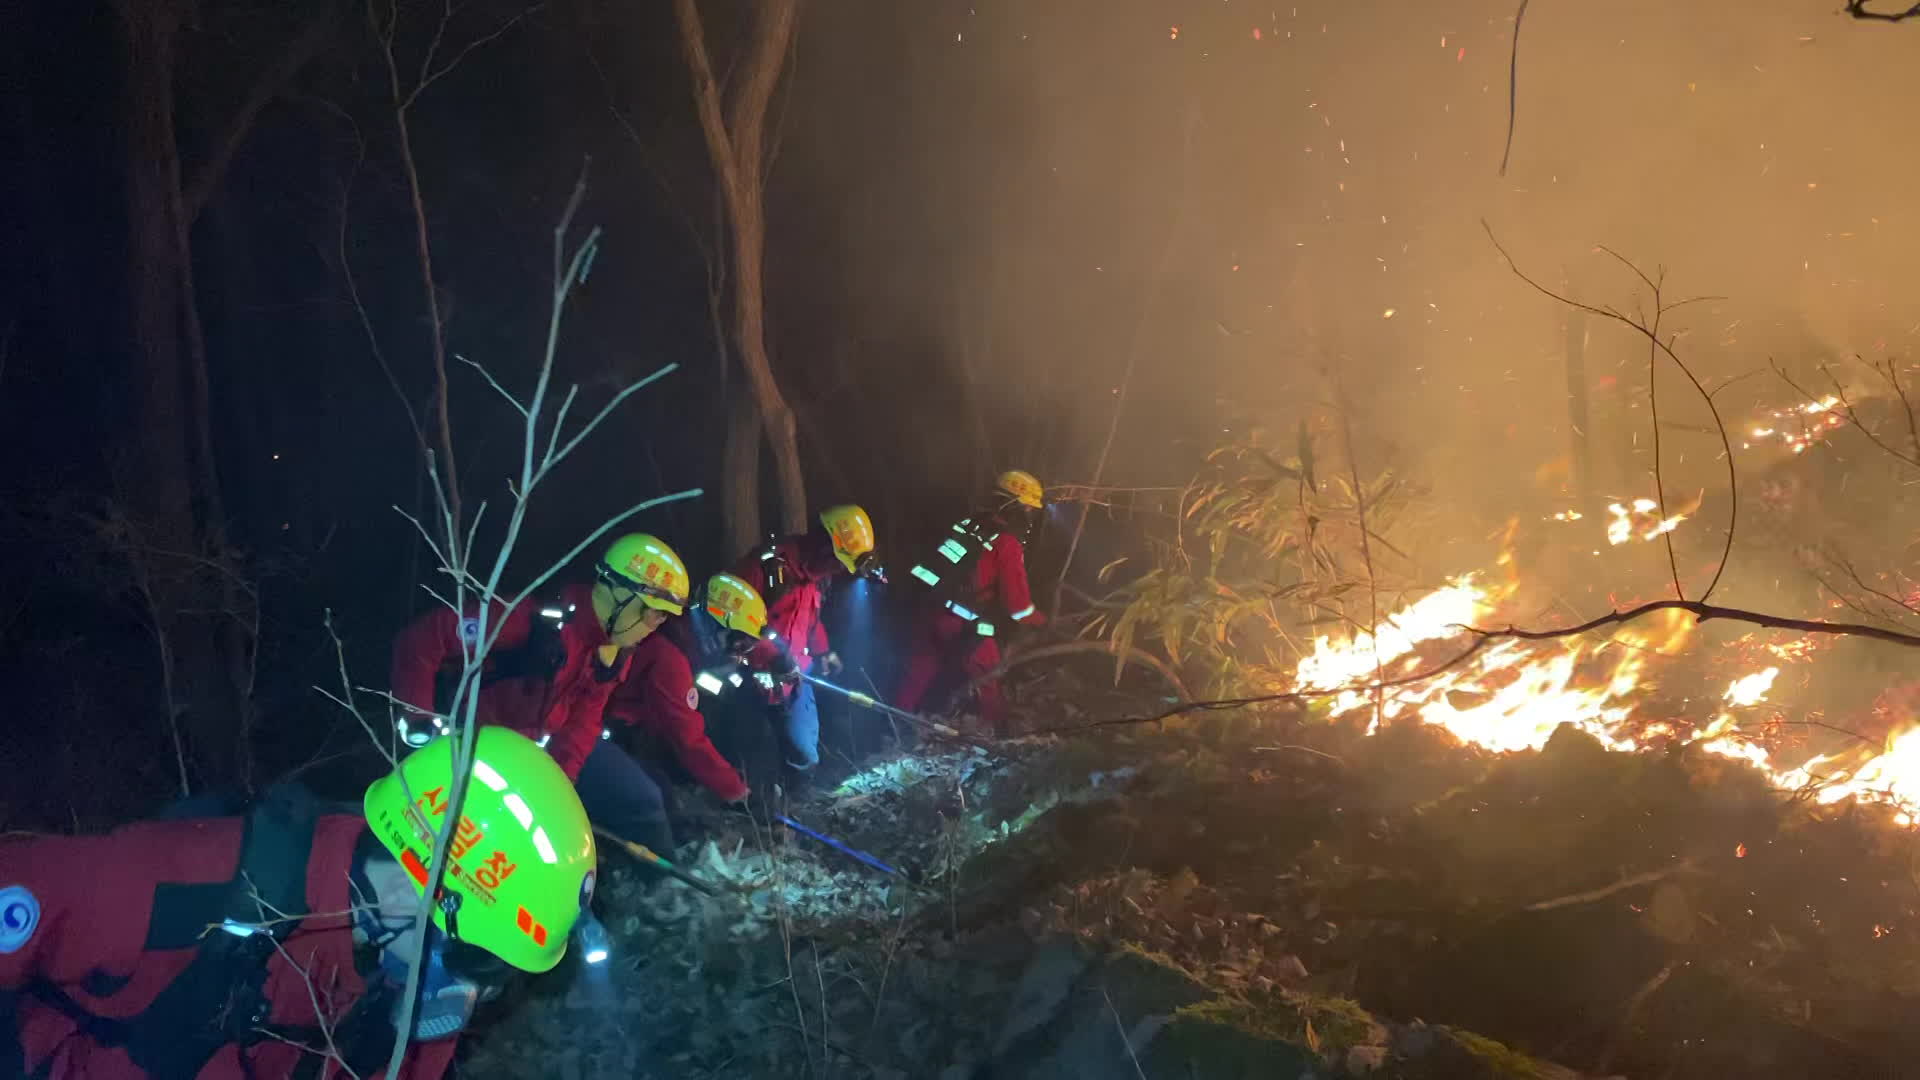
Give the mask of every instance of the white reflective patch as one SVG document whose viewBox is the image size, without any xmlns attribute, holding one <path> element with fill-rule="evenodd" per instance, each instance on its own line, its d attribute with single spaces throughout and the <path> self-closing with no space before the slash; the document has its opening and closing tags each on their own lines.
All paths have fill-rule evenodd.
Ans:
<svg viewBox="0 0 1920 1080">
<path fill-rule="evenodd" d="M 611 730 L 608 728 L 603 728 L 600 737 L 603 742 L 611 739 Z"/>
<path fill-rule="evenodd" d="M 702 672 L 696 676 L 695 681 L 699 688 L 713 694 L 718 694 L 723 690 L 724 686 L 720 679 L 709 672 Z M 689 704 L 693 705 L 697 700 L 697 695 L 689 691 Z"/>
<path fill-rule="evenodd" d="M 563 619 L 565 614 L 562 610 L 556 608 L 544 608 L 540 613 L 542 617 L 550 619 Z"/>
<path fill-rule="evenodd" d="M 473 776 L 478 779 L 491 790 L 497 792 L 506 790 L 507 783 L 494 768 L 484 761 L 476 760 L 473 766 Z"/>
<path fill-rule="evenodd" d="M 233 936 L 244 938 L 253 936 L 259 928 L 246 924 L 237 922 L 229 918 L 222 921 L 219 929 Z"/>
<path fill-rule="evenodd" d="M 520 794 L 516 792 L 509 792 L 503 798 L 502 802 L 523 828 L 533 828 L 533 813 Z"/>
<path fill-rule="evenodd" d="M 0 954 L 15 953 L 31 939 L 40 920 L 41 908 L 35 895 L 24 886 L 15 885 L 0 889 Z"/>
<path fill-rule="evenodd" d="M 539 747 L 544 748 L 548 746 L 551 737 L 550 734 L 543 734 L 536 742 Z"/>
<path fill-rule="evenodd" d="M 947 606 L 956 615 L 964 620 L 973 621 L 979 617 L 969 609 L 959 603 L 950 601 Z"/>
<path fill-rule="evenodd" d="M 1027 607 L 1018 612 L 1012 613 L 1011 618 L 1016 621 L 1022 620 L 1032 615 L 1036 610 L 1036 605 L 1030 603 Z"/>
<path fill-rule="evenodd" d="M 532 834 L 532 841 L 543 862 L 550 865 L 557 864 L 557 854 L 543 826 L 535 828 Z"/>
<path fill-rule="evenodd" d="M 995 636 L 995 629 L 992 623 L 981 622 L 976 625 L 976 631 L 979 636 L 990 637 Z"/>
<path fill-rule="evenodd" d="M 728 681 L 735 687 L 743 686 L 744 680 L 740 673 L 736 672 L 730 675 Z"/>
</svg>

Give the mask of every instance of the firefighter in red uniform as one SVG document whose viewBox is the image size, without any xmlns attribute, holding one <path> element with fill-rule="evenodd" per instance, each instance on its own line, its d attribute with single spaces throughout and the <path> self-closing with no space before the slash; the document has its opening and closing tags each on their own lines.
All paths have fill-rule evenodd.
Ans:
<svg viewBox="0 0 1920 1080">
<path fill-rule="evenodd" d="M 893 701 L 897 707 L 916 712 L 939 677 L 956 669 L 969 680 L 981 679 L 1000 665 L 999 635 L 1012 626 L 1038 626 L 1046 621 L 1033 602 L 1025 567 L 1024 542 L 1030 542 L 1044 508 L 1043 487 L 1032 474 L 1015 469 L 1001 474 L 979 513 L 953 524 L 936 551 L 911 568 L 911 576 L 931 590 L 920 613 L 918 638 Z M 976 688 L 981 725 L 989 730 L 1004 733 L 1007 709 L 997 679 L 982 681 Z"/>
<path fill-rule="evenodd" d="M 632 671 L 609 703 L 609 712 L 655 744 L 664 746 L 674 764 L 725 802 L 738 803 L 749 797 L 749 786 L 709 739 L 702 704 L 745 693 L 742 664 L 749 651 L 759 643 L 769 617 L 765 601 L 751 585 L 733 574 L 714 574 L 690 603 L 691 612 L 641 643 L 634 651 Z"/>
<path fill-rule="evenodd" d="M 368 789 L 362 812 L 335 812 L 293 789 L 274 789 L 242 817 L 173 819 L 131 824 L 104 836 L 10 836 L 0 842 L 0 1077 L 199 1080 L 385 1075 L 412 958 L 421 945 L 416 912 L 451 779 L 451 739 L 433 740 Z M 482 730 L 449 869 L 426 940 L 404 1080 L 442 1077 L 477 1002 L 499 994 L 516 971 L 543 973 L 558 964 L 591 894 L 595 865 L 594 839 L 579 799 L 552 760 L 530 741 L 503 729 Z"/>
<path fill-rule="evenodd" d="M 820 616 L 827 588 L 836 577 L 864 575 L 874 563 L 875 533 L 869 514 L 856 504 L 826 508 L 819 516 L 819 529 L 775 540 L 744 557 L 732 574 L 754 585 L 767 602 L 769 634 L 749 653 L 748 662 L 766 702 L 764 711 L 776 734 L 789 771 L 804 773 L 818 763 L 819 720 L 812 687 L 798 677 L 811 672 L 817 660 L 825 677 L 839 672 L 841 659 L 833 652 Z"/>
<path fill-rule="evenodd" d="M 682 614 L 688 593 L 688 574 L 680 557 L 657 537 L 636 532 L 613 541 L 597 567 L 595 583 L 568 585 L 544 600 L 530 599 L 509 612 L 494 608 L 501 627 L 482 676 L 477 718 L 481 725 L 506 725 L 543 745 L 574 783 L 593 823 L 669 856 L 674 845 L 662 794 L 655 780 L 620 747 L 607 740 L 605 710 L 613 692 L 628 675 L 634 649 L 671 616 Z M 476 616 L 461 618 L 442 607 L 420 617 L 397 637 L 393 650 L 391 684 L 393 696 L 432 723 L 436 677 L 448 666 L 456 669 L 482 628 Z"/>
</svg>

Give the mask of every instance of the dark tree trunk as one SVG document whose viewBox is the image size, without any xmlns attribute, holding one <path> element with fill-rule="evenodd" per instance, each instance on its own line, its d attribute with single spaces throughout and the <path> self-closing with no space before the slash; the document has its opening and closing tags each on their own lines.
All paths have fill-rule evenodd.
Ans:
<svg viewBox="0 0 1920 1080">
<path fill-rule="evenodd" d="M 733 555 L 745 554 L 762 540 L 760 525 L 760 466 L 762 426 L 758 409 L 751 401 L 742 399 L 737 401 L 729 400 L 726 406 L 726 437 L 722 465 L 723 512 L 728 550 Z"/>
<path fill-rule="evenodd" d="M 219 550 L 219 499 L 210 446 L 204 349 L 192 303 L 191 269 L 173 113 L 176 46 L 183 11 L 171 0 L 119 0 L 116 6 L 125 54 L 126 184 L 130 350 L 139 415 L 118 474 L 119 492 L 133 529 L 123 538 L 147 588 L 149 615 L 165 665 L 165 721 L 184 728 L 187 755 L 205 783 L 230 785 L 243 779 L 243 683 L 235 678 L 247 668 L 243 645 L 222 609 L 233 597 L 224 585 L 209 591 L 205 558 Z"/>
</svg>

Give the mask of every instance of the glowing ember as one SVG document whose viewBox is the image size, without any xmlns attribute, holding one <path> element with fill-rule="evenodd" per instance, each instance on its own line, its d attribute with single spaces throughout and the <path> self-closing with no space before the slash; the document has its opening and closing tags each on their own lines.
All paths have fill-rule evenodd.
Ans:
<svg viewBox="0 0 1920 1080">
<path fill-rule="evenodd" d="M 1813 637 L 1807 637 L 1784 642 L 1771 643 L 1765 646 L 1767 652 L 1785 662 L 1798 662 L 1810 659 L 1819 649 L 1821 643 Z"/>
<path fill-rule="evenodd" d="M 1778 443 L 1797 455 L 1821 441 L 1834 429 L 1846 423 L 1842 400 L 1835 394 L 1787 409 L 1770 411 L 1767 421 L 1753 426 L 1743 448 L 1751 448 L 1759 442 Z"/>
<path fill-rule="evenodd" d="M 1611 503 L 1608 507 L 1610 519 L 1607 526 L 1607 537 L 1610 544 L 1616 546 L 1627 542 L 1637 534 L 1642 540 L 1651 541 L 1675 529 L 1688 518 L 1686 513 L 1678 513 L 1666 518 L 1660 517 L 1658 501 L 1648 498 L 1639 498 L 1632 501 L 1631 509 L 1619 503 Z"/>
</svg>

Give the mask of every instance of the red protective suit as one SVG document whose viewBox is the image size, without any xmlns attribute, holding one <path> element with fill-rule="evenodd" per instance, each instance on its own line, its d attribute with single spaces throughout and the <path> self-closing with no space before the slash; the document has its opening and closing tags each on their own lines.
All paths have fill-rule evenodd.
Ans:
<svg viewBox="0 0 1920 1080">
<path fill-rule="evenodd" d="M 825 656 L 831 648 L 821 617 L 825 584 L 845 569 L 835 556 L 831 538 L 821 529 L 807 533 L 781 538 L 769 549 L 757 549 L 741 559 L 731 572 L 756 586 L 769 606 L 768 627 L 776 635 L 759 643 L 748 656 L 748 666 L 759 673 L 773 670 L 782 654 L 790 655 L 801 672 L 809 671 L 815 658 Z M 761 558 L 771 551 L 772 558 Z"/>
<path fill-rule="evenodd" d="M 605 708 L 616 686 L 627 676 L 631 652 L 621 654 L 610 668 L 597 659 L 598 648 L 608 642 L 603 628 L 593 612 L 590 585 L 578 584 L 563 588 L 560 599 L 576 609 L 560 630 L 566 658 L 552 678 L 505 677 L 481 690 L 477 714 L 479 724 L 501 724 L 536 740 L 549 736 L 548 751 L 573 780 L 603 732 Z M 396 637 L 392 653 L 391 690 L 400 701 L 428 710 L 433 708 L 435 677 L 443 667 L 460 663 L 463 633 L 477 632 L 476 619 L 457 619 L 451 610 L 442 608 L 423 614 Z M 542 602 L 531 598 L 507 614 L 493 651 L 497 656 L 526 646 Z M 498 604 L 493 618 L 501 618 Z"/>
<path fill-rule="evenodd" d="M 121 1047 L 102 1045 L 72 1017 L 28 991 L 35 985 L 52 986 L 95 1017 L 124 1019 L 139 1015 L 190 964 L 195 948 L 146 950 L 156 886 L 165 883 L 223 883 L 234 879 L 240 849 L 243 818 L 208 818 L 132 824 L 103 837 L 37 836 L 0 841 L 0 889 L 23 886 L 39 906 L 38 926 L 9 952 L 0 952 L 0 994 L 16 994 L 12 1032 L 0 1034 L 0 1043 L 17 1034 L 27 1074 L 110 1080 L 146 1076 Z M 316 998 L 333 1024 L 350 1009 L 366 988 L 355 968 L 352 929 L 344 914 L 350 907 L 348 880 L 355 844 L 367 825 L 356 815 L 329 815 L 316 822 L 306 881 L 307 911 L 319 913 L 303 921 L 267 961 L 268 1024 L 317 1029 Z M 202 1080 L 290 1076 L 306 1052 L 266 1037 L 249 1046 L 223 1046 L 197 1075 Z M 405 1080 L 433 1080 L 448 1070 L 457 1039 L 415 1045 L 402 1072 Z M 323 1079 L 346 1076 L 330 1061 L 318 1072 Z"/>
<path fill-rule="evenodd" d="M 918 711 L 939 675 L 955 668 L 971 682 L 998 668 L 1002 656 L 997 637 L 979 635 L 975 621 L 965 620 L 940 606 L 929 605 L 919 617 L 915 645 L 892 703 L 908 711 Z M 1002 612 L 1019 625 L 1036 626 L 1046 621 L 1034 605 L 1024 563 L 1024 550 L 1018 538 L 1004 528 L 974 562 L 971 584 L 962 603 L 1006 629 Z M 975 688 L 982 724 L 990 730 L 1002 731 L 1006 716 L 1005 702 L 997 679 L 985 681 Z"/>
<path fill-rule="evenodd" d="M 634 648 L 628 678 L 615 690 L 608 707 L 609 715 L 668 744 L 680 764 L 702 785 L 729 803 L 747 797 L 750 788 L 709 740 L 696 689 L 685 635 L 691 633 L 690 619 L 707 617 L 695 610 L 650 635 Z"/>
</svg>

